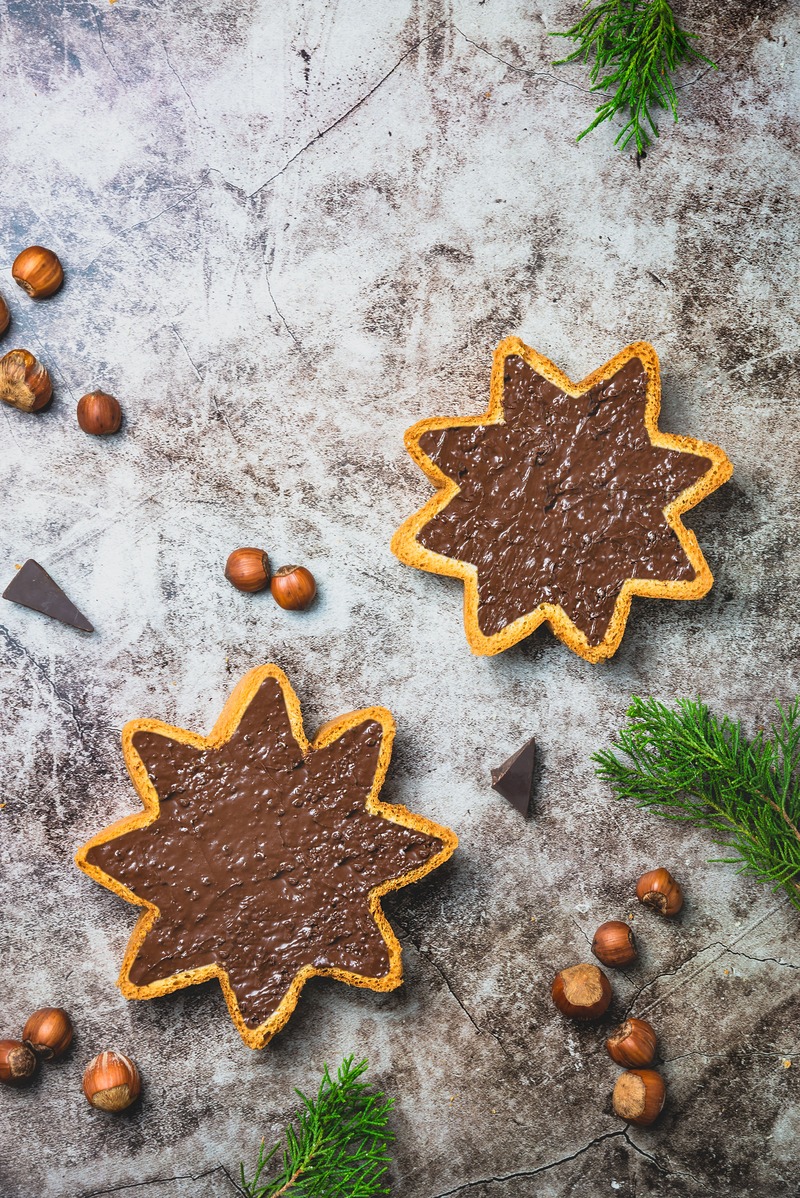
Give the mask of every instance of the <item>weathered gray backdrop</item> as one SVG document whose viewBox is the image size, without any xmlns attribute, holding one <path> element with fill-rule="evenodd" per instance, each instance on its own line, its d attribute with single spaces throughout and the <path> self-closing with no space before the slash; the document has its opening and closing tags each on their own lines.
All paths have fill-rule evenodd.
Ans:
<svg viewBox="0 0 800 1198">
<path fill-rule="evenodd" d="M 641 163 L 612 151 L 609 130 L 574 145 L 593 108 L 582 68 L 550 69 L 560 44 L 545 35 L 576 18 L 579 1 L 477 0 L 189 0 L 2 0 L 2 291 L 14 307 L 3 349 L 27 345 L 51 367 L 57 395 L 41 417 L 2 410 L 1 583 L 30 555 L 47 567 L 98 627 L 92 638 L 3 603 L 0 1034 L 16 1034 L 34 1006 L 63 1003 L 76 1021 L 75 1050 L 25 1092 L 0 1093 L 0 1190 L 5 1198 L 179 1198 L 233 1195 L 237 1162 L 279 1131 L 295 1104 L 292 1087 L 314 1088 L 323 1062 L 366 1054 L 373 1078 L 397 1099 L 392 1192 L 400 1198 L 796 1194 L 800 1085 L 798 915 L 780 899 L 715 864 L 707 840 L 615 802 L 594 779 L 589 755 L 620 726 L 630 694 L 697 695 L 755 725 L 768 717 L 772 698 L 799 691 L 797 343 L 799 6 L 789 0 L 686 0 L 676 6 L 721 68 L 684 73 L 682 120 Z M 137 805 L 119 753 L 121 724 L 144 714 L 207 732 L 237 677 L 267 659 L 284 666 L 303 700 L 308 726 L 375 701 L 395 711 L 400 735 L 386 795 L 457 828 L 462 847 L 451 865 L 389 903 L 404 946 L 406 986 L 387 997 L 322 982 L 309 985 L 288 1028 L 261 1054 L 242 1046 L 215 984 L 142 1005 L 125 1002 L 113 985 L 135 911 L 78 873 L 71 856 L 83 839 Z M 637 600 L 621 650 L 607 666 L 587 665 L 542 631 L 499 659 L 473 659 L 465 646 L 459 584 L 401 567 L 387 549 L 392 531 L 430 492 L 402 448 L 402 430 L 424 415 L 481 411 L 495 342 L 515 332 L 579 379 L 633 339 L 651 339 L 663 359 L 665 428 L 717 441 L 736 463 L 734 480 L 689 516 L 717 578 L 709 598 L 692 604 Z M 636 912 L 642 962 L 617 987 L 616 1009 L 648 1016 L 660 1031 L 670 1106 L 654 1129 L 625 1131 L 609 1110 L 614 1068 L 596 1030 L 564 1025 L 547 997 L 553 970 L 586 957 L 595 925 L 630 912 L 634 878 L 655 864 L 669 864 L 687 888 L 685 913 L 670 925 Z M 320 601 L 304 616 L 232 590 L 221 575 L 226 554 L 240 543 L 266 546 L 276 564 L 300 560 L 319 577 Z M 92 1111 L 79 1092 L 82 1063 L 106 1046 L 133 1054 L 145 1078 L 142 1104 L 118 1119 Z M 489 770 L 533 733 L 542 747 L 535 810 L 527 825 L 489 789 Z M 63 258 L 69 279 L 59 297 L 36 306 L 12 285 L 8 267 L 29 242 L 51 244 Z M 74 421 L 76 398 L 98 386 L 119 396 L 127 421 L 116 439 L 88 439 Z"/>
</svg>

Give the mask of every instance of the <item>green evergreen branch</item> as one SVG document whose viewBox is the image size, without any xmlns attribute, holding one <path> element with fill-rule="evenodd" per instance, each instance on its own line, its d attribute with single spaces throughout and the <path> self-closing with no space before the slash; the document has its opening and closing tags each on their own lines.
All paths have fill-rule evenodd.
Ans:
<svg viewBox="0 0 800 1198">
<path fill-rule="evenodd" d="M 267 1151 L 262 1140 L 253 1178 L 247 1181 L 243 1163 L 240 1169 L 242 1187 L 248 1198 L 278 1198 L 285 1195 L 291 1198 L 376 1198 L 389 1193 L 383 1181 L 391 1158 L 387 1154 L 387 1145 L 394 1138 L 388 1128 L 388 1117 L 394 1103 L 358 1080 L 368 1068 L 366 1059 L 355 1064 L 352 1056 L 342 1061 L 334 1081 L 326 1064 L 316 1098 L 310 1099 L 297 1089 L 303 1107 L 285 1131 L 281 1170 L 270 1182 L 262 1183 L 262 1175 L 281 1149 L 281 1141 Z"/>
<path fill-rule="evenodd" d="M 655 700 L 634 698 L 627 712 L 629 723 L 615 740 L 622 757 L 609 749 L 593 754 L 597 775 L 612 786 L 618 799 L 628 798 L 668 819 L 683 821 L 714 832 L 714 842 L 731 852 L 713 860 L 739 865 L 739 871 L 784 891 L 800 910 L 800 697 L 786 708 L 776 703 L 778 717 L 768 736 L 762 729 L 750 740 L 737 720 L 715 717 L 702 702 L 683 699 L 673 711 Z"/>
<path fill-rule="evenodd" d="M 716 70 L 716 65 L 694 46 L 697 35 L 683 31 L 677 24 L 669 0 L 603 0 L 588 11 L 593 0 L 585 0 L 584 15 L 569 30 L 550 34 L 575 41 L 579 44 L 568 56 L 552 64 L 557 66 L 576 61 L 587 63 L 594 58 L 590 73 L 591 92 L 614 93 L 596 108 L 594 120 L 577 136 L 579 141 L 604 121 L 627 109 L 628 119 L 613 143 L 622 150 L 634 139 L 638 155 L 660 135 L 653 114 L 655 107 L 671 112 L 675 124 L 678 120 L 678 98 L 671 76 L 682 62 L 700 61 Z"/>
</svg>

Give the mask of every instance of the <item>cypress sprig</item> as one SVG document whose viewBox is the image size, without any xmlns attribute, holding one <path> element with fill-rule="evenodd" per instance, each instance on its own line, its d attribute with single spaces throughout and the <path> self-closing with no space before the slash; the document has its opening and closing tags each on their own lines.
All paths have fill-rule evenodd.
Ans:
<svg viewBox="0 0 800 1198">
<path fill-rule="evenodd" d="M 713 842 L 730 850 L 730 855 L 710 859 L 739 865 L 739 871 L 772 886 L 773 891 L 784 890 L 793 904 L 800 909 L 800 697 L 786 707 L 776 702 L 777 717 L 768 733 L 762 729 L 749 739 L 738 720 L 713 715 L 703 702 L 683 699 L 674 711 L 653 699 L 634 698 L 627 712 L 629 722 L 615 740 L 618 752 L 604 750 L 593 755 L 598 776 L 612 786 L 618 799 L 628 798 L 668 819 L 683 821 L 715 833 Z"/>
<path fill-rule="evenodd" d="M 297 1089 L 303 1107 L 287 1128 L 283 1138 L 267 1152 L 262 1140 L 253 1177 L 247 1181 L 243 1163 L 240 1170 L 242 1188 L 249 1198 L 368 1198 L 390 1193 L 383 1180 L 391 1159 L 386 1150 L 393 1137 L 388 1128 L 388 1117 L 394 1102 L 358 1080 L 368 1068 L 366 1059 L 356 1063 L 351 1055 L 343 1061 L 333 1080 L 326 1064 L 316 1098 L 309 1098 Z M 276 1158 L 282 1145 L 281 1168 L 270 1182 L 261 1180 L 267 1168 Z"/>
<path fill-rule="evenodd" d="M 591 92 L 612 93 L 596 109 L 595 119 L 577 136 L 579 141 L 603 122 L 627 109 L 628 119 L 613 142 L 622 151 L 634 138 L 637 152 L 640 156 L 659 134 L 653 113 L 656 108 L 671 112 L 675 124 L 678 120 L 678 98 L 671 76 L 683 62 L 702 62 L 716 70 L 716 65 L 696 48 L 697 35 L 684 31 L 678 26 L 669 0 L 603 0 L 590 9 L 593 0 L 585 0 L 583 16 L 569 30 L 550 34 L 578 42 L 576 50 L 552 65 L 557 66 L 576 61 L 587 63 L 593 59 L 590 75 Z"/>
</svg>

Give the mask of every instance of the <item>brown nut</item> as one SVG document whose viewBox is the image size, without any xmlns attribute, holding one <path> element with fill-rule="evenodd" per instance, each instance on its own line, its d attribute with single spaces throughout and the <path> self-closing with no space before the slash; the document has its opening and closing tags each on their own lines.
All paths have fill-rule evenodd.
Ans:
<svg viewBox="0 0 800 1198">
<path fill-rule="evenodd" d="M 29 413 L 39 410 L 49 402 L 52 396 L 52 384 L 47 370 L 27 349 L 11 350 L 0 359 L 0 399 L 19 410 Z"/>
<path fill-rule="evenodd" d="M 268 584 L 270 575 L 268 554 L 259 548 L 243 547 L 235 550 L 228 557 L 224 573 L 226 578 L 233 586 L 242 591 L 252 593 L 263 590 Z"/>
<path fill-rule="evenodd" d="M 23 1032 L 23 1043 L 46 1061 L 62 1056 L 71 1043 L 73 1036 L 73 1027 L 68 1013 L 61 1008 L 42 1008 L 33 1013 L 26 1022 Z"/>
<path fill-rule="evenodd" d="M 594 964 L 580 964 L 560 971 L 556 976 L 552 985 L 551 994 L 554 1003 L 563 1014 L 572 1019 L 587 1020 L 598 1018 L 604 1014 L 610 1004 L 612 997 L 612 988 L 605 974 Z"/>
<path fill-rule="evenodd" d="M 630 964 L 637 959 L 637 951 L 632 930 L 629 925 L 621 921 L 607 921 L 597 928 L 592 943 L 592 953 L 605 965 L 618 968 Z"/>
<path fill-rule="evenodd" d="M 80 428 L 86 433 L 92 435 L 108 435 L 119 431 L 122 419 L 122 411 L 119 403 L 115 397 L 102 391 L 94 391 L 83 396 L 79 401 L 77 407 L 77 418 Z"/>
<path fill-rule="evenodd" d="M 83 1088 L 85 1096 L 92 1106 L 103 1111 L 114 1112 L 122 1111 L 131 1105 L 139 1095 L 141 1087 L 140 1075 L 136 1065 L 131 1059 L 115 1051 L 104 1051 L 91 1060 L 85 1069 L 83 1077 Z"/>
<path fill-rule="evenodd" d="M 621 1118 L 640 1126 L 648 1126 L 656 1120 L 663 1108 L 666 1095 L 664 1079 L 657 1071 L 649 1069 L 635 1069 L 623 1073 L 616 1082 L 612 1097 L 612 1105 L 615 1113 Z"/>
<path fill-rule="evenodd" d="M 3 297 L 0 294 L 0 337 L 4 334 L 8 328 L 11 320 L 10 311 Z"/>
<path fill-rule="evenodd" d="M 273 576 L 270 584 L 272 596 L 281 607 L 287 610 L 304 610 L 310 606 L 316 594 L 316 585 L 312 574 L 303 566 L 290 565 L 281 567 Z"/>
<path fill-rule="evenodd" d="M 683 894 L 680 885 L 665 868 L 657 868 L 646 873 L 639 878 L 636 890 L 636 895 L 640 902 L 656 911 L 663 916 L 672 917 L 680 911 L 683 905 Z"/>
<path fill-rule="evenodd" d="M 64 276 L 62 267 L 58 257 L 53 251 L 40 246 L 34 245 L 22 251 L 15 260 L 12 266 L 12 275 L 18 285 L 24 289 L 31 298 L 38 300 L 50 297 L 59 289 L 63 282 Z"/>
<path fill-rule="evenodd" d="M 36 1071 L 37 1063 L 35 1055 L 28 1046 L 19 1041 L 4 1038 L 0 1043 L 0 1082 L 10 1085 L 20 1084 L 28 1079 Z"/>
<path fill-rule="evenodd" d="M 647 1021 L 633 1018 L 629 1018 L 612 1031 L 606 1042 L 606 1048 L 613 1060 L 626 1068 L 639 1068 L 651 1065 L 655 1056 L 657 1040 L 655 1030 Z"/>
</svg>

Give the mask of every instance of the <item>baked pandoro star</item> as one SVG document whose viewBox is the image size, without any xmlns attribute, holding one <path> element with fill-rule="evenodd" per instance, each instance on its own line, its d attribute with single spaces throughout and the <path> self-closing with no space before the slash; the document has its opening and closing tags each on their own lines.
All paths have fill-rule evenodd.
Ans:
<svg viewBox="0 0 800 1198">
<path fill-rule="evenodd" d="M 208 738 L 151 720 L 134 720 L 122 730 L 125 761 L 145 809 L 105 829 L 80 849 L 75 861 L 91 878 L 144 909 L 129 942 L 118 983 L 126 998 L 150 998 L 218 977 L 233 1021 L 248 1046 L 261 1049 L 288 1021 L 306 981 L 317 974 L 383 992 L 401 985 L 401 948 L 381 908 L 381 895 L 418 880 L 449 858 L 458 843 L 453 831 L 378 798 L 390 760 L 395 725 L 389 711 L 377 706 L 354 712 L 324 726 L 312 744 L 305 738 L 298 699 L 282 671 L 273 664 L 250 671 L 238 684 Z"/>
<path fill-rule="evenodd" d="M 633 343 L 580 383 L 574 384 L 555 365 L 513 336 L 500 343 L 494 355 L 489 410 L 475 418 L 430 418 L 408 429 L 404 440 L 409 453 L 435 485 L 438 492 L 394 534 L 392 549 L 401 561 L 427 571 L 463 579 L 464 615 L 468 643 L 475 654 L 494 655 L 521 641 L 544 622 L 575 652 L 593 663 L 612 656 L 621 642 L 633 596 L 697 600 L 709 591 L 713 578 L 693 532 L 683 526 L 680 516 L 731 477 L 733 467 L 720 447 L 691 438 L 659 431 L 660 385 L 658 357 L 651 344 Z"/>
</svg>

